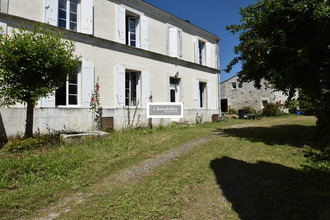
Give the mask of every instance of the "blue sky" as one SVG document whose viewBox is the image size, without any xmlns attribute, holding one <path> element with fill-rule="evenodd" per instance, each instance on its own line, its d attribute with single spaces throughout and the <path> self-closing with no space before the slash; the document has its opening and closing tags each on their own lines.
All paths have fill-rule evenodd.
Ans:
<svg viewBox="0 0 330 220">
<path fill-rule="evenodd" d="M 231 31 L 226 31 L 226 25 L 239 24 L 241 18 L 239 12 L 239 6 L 244 7 L 257 1 L 255 0 L 181 0 L 143 0 L 184 20 L 188 20 L 193 24 L 221 37 L 220 46 L 220 64 L 222 69 L 226 68 L 227 64 L 235 57 L 234 51 L 234 46 L 239 44 L 238 37 L 229 32 Z M 237 64 L 229 74 L 221 70 L 221 82 L 235 75 L 240 69 L 242 67 Z"/>
</svg>

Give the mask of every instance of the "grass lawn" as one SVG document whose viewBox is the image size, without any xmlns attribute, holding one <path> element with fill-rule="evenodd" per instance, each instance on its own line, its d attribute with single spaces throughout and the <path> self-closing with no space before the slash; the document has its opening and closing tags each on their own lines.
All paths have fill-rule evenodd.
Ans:
<svg viewBox="0 0 330 220">
<path fill-rule="evenodd" d="M 57 212 L 65 207 L 68 212 L 61 212 L 60 219 L 154 219 L 158 218 L 169 219 L 177 218 L 190 219 L 330 219 L 330 168 L 328 155 L 320 150 L 313 144 L 311 135 L 315 129 L 315 117 L 286 116 L 277 118 L 264 118 L 259 121 L 235 120 L 231 119 L 215 124 L 211 123 L 187 128 L 174 127 L 151 131 L 117 132 L 111 133 L 109 138 L 89 142 L 85 144 L 55 147 L 16 154 L 0 153 L 0 219 L 7 219 L 20 217 L 28 218 Z M 135 179 L 120 178 L 128 168 L 138 167 L 140 163 L 172 149 L 177 148 L 191 140 L 205 137 L 216 134 L 209 142 L 193 148 L 185 155 L 150 172 Z"/>
</svg>

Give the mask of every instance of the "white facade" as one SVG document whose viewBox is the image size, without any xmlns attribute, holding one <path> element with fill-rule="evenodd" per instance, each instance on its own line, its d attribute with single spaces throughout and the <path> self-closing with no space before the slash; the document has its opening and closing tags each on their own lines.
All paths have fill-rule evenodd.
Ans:
<svg viewBox="0 0 330 220">
<path fill-rule="evenodd" d="M 220 77 L 219 62 L 219 37 L 214 35 L 149 4 L 143 1 L 136 0 L 32 0 L 27 4 L 24 0 L 1 1 L 0 24 L 9 33 L 12 28 L 16 28 L 21 24 L 33 25 L 39 22 L 46 23 L 56 31 L 61 31 L 64 37 L 75 42 L 77 56 L 81 56 L 81 66 L 78 71 L 77 78 L 73 81 L 67 82 L 67 92 L 61 93 L 42 99 L 39 104 L 40 109 L 47 109 L 49 116 L 56 112 L 64 120 L 78 121 L 65 127 L 53 125 L 51 117 L 41 125 L 36 119 L 34 128 L 43 131 L 48 127 L 55 130 L 93 130 L 93 120 L 88 120 L 77 112 L 77 108 L 85 112 L 89 109 L 91 96 L 97 78 L 99 78 L 101 103 L 103 109 L 102 117 L 114 117 L 114 129 L 122 129 L 126 120 L 124 109 L 137 107 L 138 111 L 141 116 L 141 125 L 147 124 L 146 111 L 147 103 L 151 94 L 154 102 L 183 102 L 184 108 L 184 117 L 182 121 L 194 122 L 196 113 L 203 114 L 205 121 L 210 121 L 213 114 L 219 114 L 219 81 Z M 15 124 L 5 124 L 10 120 L 4 117 L 6 109 L 1 109 L 4 127 L 15 127 Z M 71 116 L 67 113 L 69 109 L 73 109 L 76 113 Z M 74 86 L 73 94 L 68 90 Z M 37 110 L 35 117 L 41 117 Z M 79 119 L 85 123 L 79 123 Z M 21 128 L 16 131 L 22 132 Z"/>
</svg>

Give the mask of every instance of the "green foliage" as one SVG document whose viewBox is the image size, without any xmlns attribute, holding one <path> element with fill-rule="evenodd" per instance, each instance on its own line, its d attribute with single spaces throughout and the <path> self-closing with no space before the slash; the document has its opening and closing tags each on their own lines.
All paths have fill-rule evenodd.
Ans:
<svg viewBox="0 0 330 220">
<path fill-rule="evenodd" d="M 290 114 L 296 114 L 297 109 L 299 104 L 297 100 L 291 100 L 287 102 L 286 105 L 288 109 Z"/>
<path fill-rule="evenodd" d="M 319 105 L 318 101 L 314 100 L 305 94 L 303 90 L 300 90 L 299 93 L 299 98 L 298 98 L 300 110 L 301 110 L 303 115 L 315 115 L 316 111 L 317 108 L 315 107 Z"/>
<path fill-rule="evenodd" d="M 241 109 L 244 110 L 245 114 L 255 114 L 256 112 L 256 110 L 249 106 L 246 106 Z"/>
<path fill-rule="evenodd" d="M 271 117 L 272 116 L 280 116 L 281 112 L 279 106 L 273 103 L 267 103 L 263 109 L 262 111 L 262 115 L 265 116 Z"/>
<path fill-rule="evenodd" d="M 229 107 L 229 114 L 238 114 L 238 110 L 231 107 Z"/>
<path fill-rule="evenodd" d="M 34 105 L 41 97 L 45 97 L 54 92 L 56 88 L 62 86 L 67 77 L 72 75 L 77 72 L 79 56 L 74 55 L 75 47 L 71 41 L 62 40 L 60 33 L 55 33 L 55 31 L 41 26 L 35 26 L 31 31 L 23 27 L 17 30 L 14 29 L 10 35 L 0 35 L 0 96 L 3 105 L 11 105 L 31 101 Z"/>
<path fill-rule="evenodd" d="M 27 104 L 27 109 L 25 131 L 25 137 L 33 137 L 33 109 L 39 99 L 45 97 L 54 92 L 56 88 L 61 87 L 65 81 L 77 72 L 79 56 L 74 55 L 75 47 L 71 41 L 63 40 L 60 34 L 46 27 L 47 26 L 34 26 L 32 30 L 28 30 L 22 27 L 17 30 L 13 29 L 10 35 L 0 34 L 0 105 L 8 106 L 18 103 L 23 103 Z"/>
<path fill-rule="evenodd" d="M 32 138 L 24 138 L 20 136 L 18 136 L 11 138 L 8 142 L 3 148 L 3 152 L 14 153 L 16 153 L 30 150 L 42 148 L 46 146 L 56 146 L 60 144 L 61 143 L 60 139 L 60 135 L 57 133 L 53 133 L 55 134 L 47 134 L 43 135 L 39 134 L 36 135 Z"/>
<path fill-rule="evenodd" d="M 330 1 L 326 0 L 259 0 L 255 3 L 239 10 L 242 17 L 240 25 L 232 25 L 226 28 L 235 34 L 239 34 L 240 44 L 235 47 L 235 52 L 238 56 L 231 61 L 226 70 L 229 72 L 235 64 L 242 63 L 242 69 L 238 74 L 242 82 L 254 82 L 256 87 L 261 87 L 260 83 L 263 78 L 273 85 L 275 89 L 283 91 L 292 97 L 297 88 L 302 89 L 315 106 L 315 112 L 318 119 L 318 125 L 322 127 L 330 127 L 330 121 L 330 41 Z"/>
</svg>

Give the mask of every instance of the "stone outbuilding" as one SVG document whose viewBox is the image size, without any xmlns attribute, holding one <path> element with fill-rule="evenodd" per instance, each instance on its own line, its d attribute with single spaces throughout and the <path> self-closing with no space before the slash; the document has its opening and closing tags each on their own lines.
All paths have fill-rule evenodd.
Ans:
<svg viewBox="0 0 330 220">
<path fill-rule="evenodd" d="M 288 96 L 279 91 L 275 90 L 265 81 L 262 82 L 262 86 L 259 90 L 255 87 L 253 82 L 240 84 L 238 76 L 235 76 L 225 81 L 220 84 L 221 104 L 221 112 L 225 113 L 229 112 L 229 108 L 236 109 L 236 110 L 240 109 L 244 107 L 251 107 L 257 111 L 262 110 L 267 103 L 277 103 L 284 104 L 288 97 Z M 288 109 L 283 108 L 283 112 L 288 112 Z"/>
</svg>

